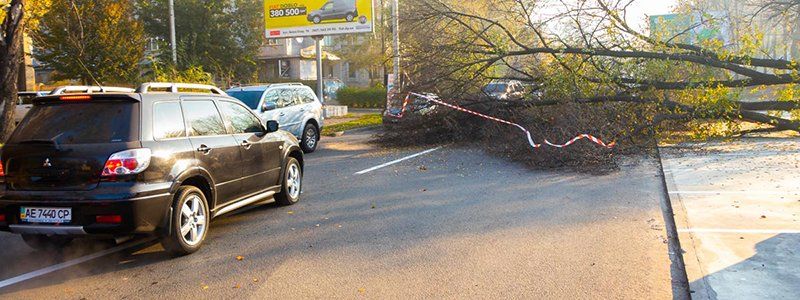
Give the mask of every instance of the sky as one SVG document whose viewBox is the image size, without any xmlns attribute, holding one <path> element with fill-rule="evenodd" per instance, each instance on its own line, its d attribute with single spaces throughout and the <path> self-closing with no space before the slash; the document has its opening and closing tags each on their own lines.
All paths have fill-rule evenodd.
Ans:
<svg viewBox="0 0 800 300">
<path fill-rule="evenodd" d="M 677 0 L 635 0 L 627 10 L 627 20 L 630 25 L 641 31 L 647 31 L 648 25 L 648 16 L 667 14 L 671 13 L 677 4 Z M 557 14 L 557 12 L 562 10 L 564 6 L 562 2 L 575 3 L 580 0 L 543 0 L 542 11 L 539 11 L 538 15 L 544 16 Z M 612 1 L 604 0 L 608 2 Z"/>
<path fill-rule="evenodd" d="M 628 12 L 628 22 L 639 29 L 646 28 L 648 23 L 647 16 L 667 14 L 671 13 L 672 9 L 674 9 L 677 3 L 677 0 L 638 0 L 633 3 Z"/>
</svg>

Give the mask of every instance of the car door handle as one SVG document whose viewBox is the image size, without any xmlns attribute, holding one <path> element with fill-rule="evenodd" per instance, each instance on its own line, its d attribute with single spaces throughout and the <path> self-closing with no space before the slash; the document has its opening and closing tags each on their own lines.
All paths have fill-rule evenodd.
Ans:
<svg viewBox="0 0 800 300">
<path fill-rule="evenodd" d="M 213 150 L 205 145 L 201 145 L 198 149 L 197 147 L 197 151 L 203 153 L 205 155 L 207 155 Z"/>
<path fill-rule="evenodd" d="M 241 146 L 245 148 L 245 149 L 249 149 L 253 146 L 252 145 L 249 141 L 245 140 L 244 139 L 241 143 Z"/>
<path fill-rule="evenodd" d="M 286 113 L 282 112 L 278 115 L 281 116 L 285 116 L 285 114 Z"/>
</svg>

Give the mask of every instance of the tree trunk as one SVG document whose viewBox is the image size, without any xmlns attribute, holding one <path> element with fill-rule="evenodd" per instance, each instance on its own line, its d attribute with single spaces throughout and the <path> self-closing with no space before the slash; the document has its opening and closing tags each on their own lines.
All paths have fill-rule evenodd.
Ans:
<svg viewBox="0 0 800 300">
<path fill-rule="evenodd" d="M 19 65 L 21 60 L 24 19 L 24 0 L 11 0 L 5 19 L 2 25 L 2 39 L 0 39 L 0 98 L 2 102 L 2 116 L 0 119 L 0 143 L 4 143 L 10 136 L 15 126 L 14 119 L 14 115 L 17 99 L 18 85 Z"/>
</svg>

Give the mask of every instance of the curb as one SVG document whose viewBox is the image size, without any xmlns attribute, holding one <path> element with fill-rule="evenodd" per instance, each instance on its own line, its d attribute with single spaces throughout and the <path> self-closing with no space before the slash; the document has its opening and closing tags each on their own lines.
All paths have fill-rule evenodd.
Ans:
<svg viewBox="0 0 800 300">
<path fill-rule="evenodd" d="M 662 162 L 660 148 L 656 143 L 656 152 L 658 160 L 659 172 L 658 176 L 662 179 L 662 197 L 664 200 L 662 204 L 662 213 L 667 233 L 669 255 L 671 263 L 670 269 L 671 273 L 671 279 L 673 295 L 673 299 L 692 299 L 689 282 L 683 255 L 683 251 L 680 242 L 674 217 L 675 215 L 673 210 Z"/>
</svg>

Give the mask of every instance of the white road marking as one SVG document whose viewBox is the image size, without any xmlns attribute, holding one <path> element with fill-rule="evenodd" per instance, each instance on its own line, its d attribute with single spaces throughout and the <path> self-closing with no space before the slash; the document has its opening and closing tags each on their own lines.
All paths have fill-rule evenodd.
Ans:
<svg viewBox="0 0 800 300">
<path fill-rule="evenodd" d="M 689 194 L 710 195 L 727 194 L 746 195 L 750 194 L 755 195 L 792 195 L 793 193 L 785 191 L 766 191 L 762 190 L 746 191 L 715 191 L 669 191 L 668 194 Z"/>
<path fill-rule="evenodd" d="M 788 229 L 732 229 L 710 228 L 686 228 L 682 229 L 678 229 L 678 232 L 685 233 L 719 233 L 752 234 L 795 234 L 800 233 L 800 230 Z"/>
<path fill-rule="evenodd" d="M 118 252 L 131 248 L 142 245 L 155 239 L 156 238 L 149 238 L 126 244 L 124 244 L 91 254 L 71 260 L 54 265 L 7 279 L 0 281 L 0 289 L 25 281 L 67 268 L 79 264 Z"/>
<path fill-rule="evenodd" d="M 354 175 L 362 175 L 385 167 L 405 161 L 413 158 L 433 152 L 438 150 L 442 148 L 441 146 L 435 148 L 424 151 L 392 161 L 383 164 L 367 169 L 354 173 Z"/>
</svg>

